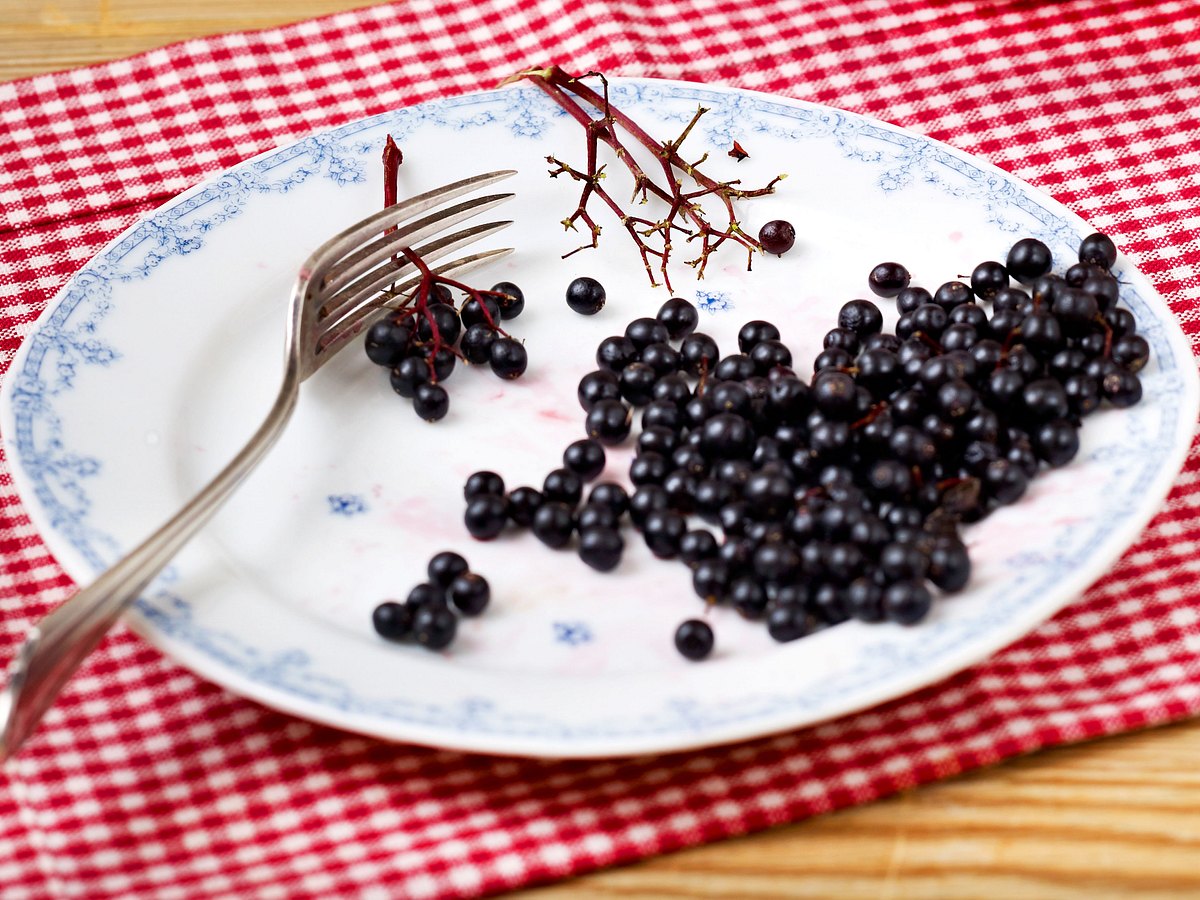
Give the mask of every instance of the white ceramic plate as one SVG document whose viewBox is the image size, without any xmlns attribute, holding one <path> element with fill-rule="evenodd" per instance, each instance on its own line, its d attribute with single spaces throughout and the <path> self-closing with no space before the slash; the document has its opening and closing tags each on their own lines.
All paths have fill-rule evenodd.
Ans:
<svg viewBox="0 0 1200 900">
<path fill-rule="evenodd" d="M 634 534 L 619 571 L 605 576 L 521 533 L 479 545 L 462 528 L 461 484 L 477 468 L 498 469 L 512 486 L 539 481 L 583 428 L 574 390 L 599 340 L 658 308 L 668 293 L 650 288 L 626 235 L 608 218 L 600 249 L 560 259 L 578 240 L 557 226 L 577 202 L 574 185 L 547 177 L 546 154 L 582 163 L 583 133 L 532 87 L 515 87 L 424 104 L 357 122 L 258 157 L 189 191 L 122 235 L 65 285 L 15 359 L 3 395 L 3 429 L 19 491 L 46 542 L 73 578 L 86 581 L 161 523 L 234 453 L 260 420 L 277 387 L 288 288 L 301 259 L 327 236 L 377 208 L 381 198 L 380 147 L 389 131 L 403 146 L 402 196 L 490 168 L 514 167 L 517 198 L 503 212 L 517 224 L 494 240 L 518 252 L 473 277 L 483 286 L 508 278 L 524 286 L 528 308 L 510 329 L 527 342 L 532 364 L 525 379 L 505 384 L 484 371 L 457 371 L 450 381 L 451 414 L 438 425 L 425 425 L 356 348 L 309 381 L 288 433 L 232 502 L 137 604 L 131 625 L 195 672 L 240 694 L 311 719 L 385 738 L 499 753 L 576 757 L 675 750 L 747 738 L 830 718 L 901 695 L 987 657 L 1069 603 L 1129 545 L 1159 505 L 1185 455 L 1198 411 L 1195 367 L 1183 335 L 1146 280 L 1122 258 L 1123 298 L 1154 350 L 1141 406 L 1089 418 L 1077 462 L 1039 478 L 1025 499 L 968 531 L 976 569 L 970 590 L 942 604 L 919 628 L 847 624 L 785 646 L 725 608 L 712 611 L 719 649 L 703 664 L 687 663 L 671 646 L 676 623 L 702 612 L 683 565 L 655 561 Z M 673 271 L 676 292 L 700 304 L 703 328 L 729 350 L 740 325 L 751 317 L 775 320 L 800 360 L 811 359 L 842 302 L 865 293 L 866 274 L 879 260 L 898 259 L 929 289 L 1003 253 L 1018 236 L 1037 235 L 1068 263 L 1087 225 L 1053 201 L 995 168 L 920 136 L 846 112 L 747 92 L 672 82 L 615 81 L 612 100 L 662 138 L 676 134 L 699 103 L 711 108 L 685 147 L 692 158 L 707 150 L 712 174 L 758 184 L 786 171 L 778 194 L 739 206 L 746 231 L 781 216 L 798 226 L 797 248 L 783 258 L 759 258 L 748 275 L 743 254 L 721 250 L 701 283 L 682 265 Z M 494 605 L 443 654 L 384 643 L 370 628 L 370 611 L 382 598 L 406 595 L 434 551 L 459 547 L 493 585 Z M 586 319 L 567 310 L 563 289 L 579 273 L 599 276 L 611 299 L 602 314 Z M 609 474 L 623 479 L 627 450 L 611 454 Z M 752 156 L 739 164 L 725 153 L 736 137 Z"/>
</svg>

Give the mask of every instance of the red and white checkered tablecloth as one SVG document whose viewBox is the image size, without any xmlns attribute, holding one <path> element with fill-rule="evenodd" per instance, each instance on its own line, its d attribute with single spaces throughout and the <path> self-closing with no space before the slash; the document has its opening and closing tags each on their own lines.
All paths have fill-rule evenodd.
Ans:
<svg viewBox="0 0 1200 900">
<path fill-rule="evenodd" d="M 380 743 L 299 721 L 236 698 L 192 676 L 124 629 L 113 632 L 46 720 L 41 734 L 0 776 L 0 897 L 440 897 L 477 895 L 570 875 L 859 803 L 1036 748 L 1145 726 L 1200 713 L 1200 449 L 1194 448 L 1162 512 L 1108 576 L 1054 620 L 986 663 L 909 697 L 831 724 L 735 746 L 673 756 L 597 762 L 562 762 L 491 758 Z M 254 153 L 321 128 L 432 97 L 490 86 L 517 67 L 553 60 L 575 68 L 733 84 L 823 102 L 897 122 L 989 160 L 1042 188 L 1110 234 L 1164 295 L 1195 343 L 1200 335 L 1200 1 L 998 0 L 991 2 L 888 0 L 661 0 L 651 4 L 590 0 L 412 0 L 270 31 L 191 41 L 115 63 L 0 86 L 0 369 L 58 287 L 108 239 L 181 189 Z M 0 660 L 9 658 L 31 622 L 68 594 L 72 586 L 44 548 L 0 469 Z"/>
</svg>

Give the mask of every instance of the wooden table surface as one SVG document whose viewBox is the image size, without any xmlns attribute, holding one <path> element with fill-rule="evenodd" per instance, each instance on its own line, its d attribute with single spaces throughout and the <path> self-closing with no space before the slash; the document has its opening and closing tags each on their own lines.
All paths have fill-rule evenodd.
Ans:
<svg viewBox="0 0 1200 900">
<path fill-rule="evenodd" d="M 701 898 L 950 898 L 1177 898 L 1200 894 L 1200 725 L 1188 723 L 1036 754 L 866 806 L 513 895 L 531 900 L 692 897 Z M 180 40 L 213 33 L 262 28 L 369 4 L 369 0 L 188 0 L 0 0 L 0 81 L 118 58 Z"/>
</svg>

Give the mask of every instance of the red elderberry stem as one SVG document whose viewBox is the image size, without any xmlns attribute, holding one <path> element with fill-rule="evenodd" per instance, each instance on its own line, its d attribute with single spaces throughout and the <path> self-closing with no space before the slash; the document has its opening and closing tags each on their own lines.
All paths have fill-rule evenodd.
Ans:
<svg viewBox="0 0 1200 900">
<path fill-rule="evenodd" d="M 649 261 L 656 257 L 664 284 L 672 290 L 667 267 L 671 249 L 671 231 L 681 231 L 700 244 L 698 256 L 685 262 L 702 278 L 710 255 L 727 241 L 738 244 L 747 250 L 747 269 L 751 269 L 754 252 L 762 249 L 758 241 L 741 231 L 732 200 L 772 194 L 781 175 L 759 189 L 741 189 L 739 180 L 720 182 L 700 171 L 698 166 L 707 159 L 707 153 L 694 163 L 683 159 L 678 149 L 707 110 L 700 106 L 675 141 L 657 142 L 628 115 L 614 108 L 609 101 L 607 79 L 595 72 L 576 77 L 556 66 L 519 72 L 504 82 L 526 79 L 538 87 L 585 129 L 587 141 L 587 173 L 579 172 L 550 156 L 548 160 L 558 167 L 550 171 L 552 178 L 564 173 L 583 184 L 577 208 L 563 223 L 568 229 L 581 220 L 591 230 L 591 243 L 570 252 L 597 246 L 600 229 L 585 209 L 593 195 L 612 210 L 637 246 L 652 286 L 658 286 Z M 632 200 L 644 202 L 652 195 L 669 205 L 664 220 L 655 222 L 625 214 L 621 207 L 601 185 L 604 167 L 597 164 L 597 145 L 601 140 L 610 147 L 635 179 Z M 618 137 L 618 129 L 658 159 L 664 185 L 652 180 Z M 725 209 L 729 224 L 723 228 L 712 226 L 698 202 L 701 197 L 716 196 Z M 589 75 L 598 76 L 604 88 L 601 94 L 580 81 Z M 698 185 L 697 191 L 684 191 L 678 172 L 688 176 Z M 651 248 L 646 239 L 658 234 L 662 249 Z M 595 119 L 581 104 L 589 105 L 600 117 Z"/>
</svg>

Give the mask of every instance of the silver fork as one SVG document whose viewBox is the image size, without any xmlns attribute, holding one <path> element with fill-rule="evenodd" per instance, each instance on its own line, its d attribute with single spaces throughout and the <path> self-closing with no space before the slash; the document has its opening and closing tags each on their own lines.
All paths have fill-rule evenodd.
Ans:
<svg viewBox="0 0 1200 900">
<path fill-rule="evenodd" d="M 503 203 L 513 194 L 482 195 L 433 212 L 436 207 L 515 174 L 511 169 L 471 177 L 427 192 L 387 208 L 344 230 L 317 249 L 302 265 L 292 291 L 287 327 L 285 368 L 281 388 L 265 420 L 242 450 L 185 506 L 139 546 L 33 626 L 11 666 L 9 682 L 0 694 L 0 760 L 14 756 L 74 673 L 124 611 L 181 548 L 209 520 L 260 461 L 281 434 L 297 403 L 301 384 L 361 332 L 389 312 L 388 304 L 378 302 L 382 290 L 413 273 L 415 266 L 392 259 L 405 247 L 429 263 L 507 227 L 509 221 L 485 223 L 435 238 L 454 225 Z M 461 273 L 512 252 L 507 247 L 458 258 L 432 269 L 439 274 Z M 394 296 L 401 297 L 419 283 L 419 277 L 399 283 Z"/>
</svg>

